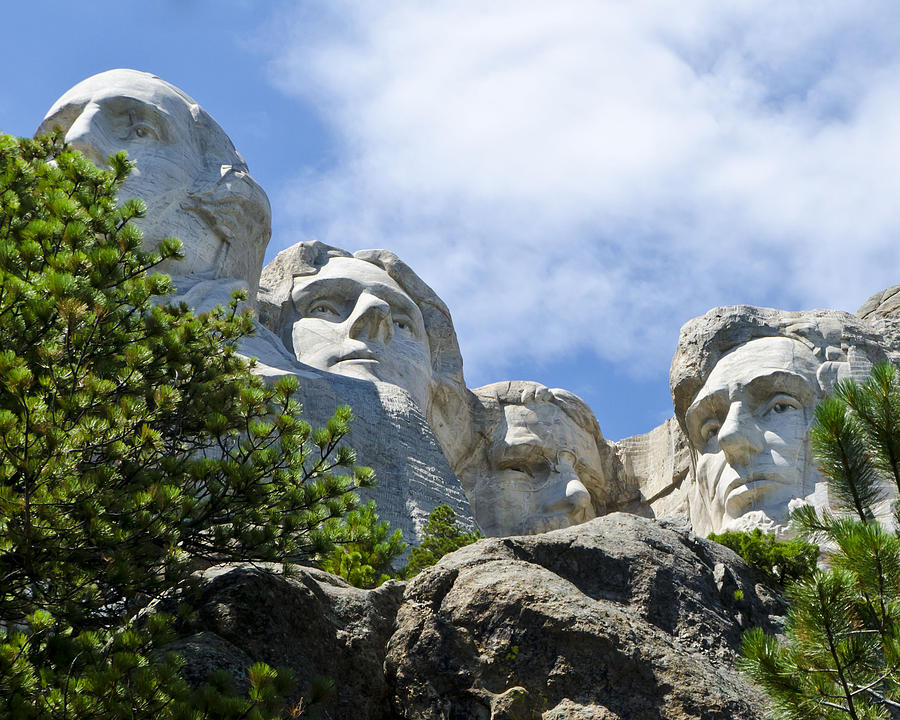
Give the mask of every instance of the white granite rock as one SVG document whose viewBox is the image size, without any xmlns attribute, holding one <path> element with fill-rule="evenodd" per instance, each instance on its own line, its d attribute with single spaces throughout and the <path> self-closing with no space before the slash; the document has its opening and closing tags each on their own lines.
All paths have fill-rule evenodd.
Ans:
<svg viewBox="0 0 900 720">
<path fill-rule="evenodd" d="M 426 418 L 452 466 L 457 463 L 468 444 L 469 427 L 468 396 L 463 377 L 461 357 L 449 310 L 431 288 L 394 254 L 385 250 L 363 250 L 354 254 L 315 241 L 299 243 L 279 253 L 263 270 L 259 300 L 260 321 L 273 331 L 299 362 L 334 374 L 393 385 L 406 391 Z"/>
<path fill-rule="evenodd" d="M 638 492 L 631 503 L 627 495 L 622 498 L 622 509 L 637 514 L 657 518 L 682 518 L 686 520 L 689 516 L 685 482 L 689 478 L 691 466 L 691 455 L 688 440 L 680 426 L 674 418 L 670 418 L 649 432 L 626 438 L 615 443 L 620 475 L 620 486 Z"/>
<path fill-rule="evenodd" d="M 676 417 L 689 440 L 693 462 L 692 477 L 687 492 L 692 527 L 697 534 L 758 527 L 785 536 L 789 510 L 800 501 L 824 508 L 828 503 L 827 493 L 809 449 L 808 434 L 815 406 L 841 378 L 865 379 L 873 364 L 885 359 L 880 336 L 851 314 L 828 310 L 792 312 L 746 306 L 718 307 L 684 325 L 671 367 L 670 380 Z"/>
<path fill-rule="evenodd" d="M 617 507 L 622 494 L 618 487 L 611 446 L 603 438 L 594 415 L 581 399 L 565 390 L 550 389 L 536 382 L 510 381 L 491 384 L 473 391 L 472 405 L 474 440 L 466 462 L 459 466 L 458 473 L 469 498 L 476 521 L 486 536 L 499 536 L 539 533 L 578 524 Z"/>
<path fill-rule="evenodd" d="M 172 275 L 179 293 L 189 292 L 197 283 L 224 278 L 246 282 L 249 299 L 254 297 L 265 250 L 271 233 L 271 212 L 266 194 L 250 175 L 245 162 L 223 130 L 209 114 L 181 90 L 151 74 L 127 69 L 117 69 L 94 75 L 73 87 L 54 103 L 38 129 L 38 135 L 60 127 L 67 142 L 97 164 L 104 165 L 109 156 L 124 149 L 135 166 L 120 190 L 120 201 L 137 196 L 147 204 L 147 218 L 137 221 L 149 246 L 168 236 L 178 237 L 185 245 L 185 260 L 166 262 L 158 268 Z"/>
<path fill-rule="evenodd" d="M 900 285 L 895 285 L 875 294 L 866 301 L 856 313 L 866 325 L 883 338 L 883 343 L 892 362 L 900 362 Z"/>
</svg>

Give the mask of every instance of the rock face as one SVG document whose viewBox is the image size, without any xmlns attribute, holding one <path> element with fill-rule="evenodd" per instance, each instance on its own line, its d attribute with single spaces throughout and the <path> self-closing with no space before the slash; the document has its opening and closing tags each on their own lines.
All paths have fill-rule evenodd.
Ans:
<svg viewBox="0 0 900 720">
<path fill-rule="evenodd" d="M 886 357 L 881 337 L 852 314 L 829 310 L 794 312 L 746 306 L 728 306 L 715 309 L 683 325 L 671 368 L 670 381 L 676 419 L 687 436 L 693 458 L 693 477 L 686 490 L 692 527 L 698 534 L 758 528 L 781 535 L 790 533 L 788 513 L 798 502 L 827 507 L 827 492 L 810 450 L 808 435 L 816 406 L 842 378 L 864 379 L 873 365 Z"/>
<path fill-rule="evenodd" d="M 900 360 L 900 285 L 894 285 L 870 297 L 859 309 L 856 313 L 865 323 L 869 327 L 883 338 L 884 344 L 893 363 Z"/>
<path fill-rule="evenodd" d="M 296 673 L 301 691 L 319 674 L 333 679 L 337 688 L 327 708 L 332 718 L 391 718 L 391 692 L 383 672 L 384 649 L 393 629 L 395 616 L 403 594 L 403 584 L 392 581 L 372 591 L 358 589 L 327 573 L 310 568 L 297 568 L 295 575 L 286 577 L 274 566 L 222 565 L 199 573 L 200 588 L 189 602 L 196 612 L 182 630 L 188 636 L 173 647 L 188 659 L 187 678 L 195 683 L 202 681 L 205 673 L 215 668 L 235 673 L 239 688 L 245 677 L 248 657 L 275 667 L 288 667 Z"/>
<path fill-rule="evenodd" d="M 615 448 L 618 461 L 621 487 L 636 488 L 638 496 L 632 503 L 622 509 L 636 514 L 658 518 L 682 518 L 686 520 L 689 516 L 684 484 L 688 478 L 691 467 L 690 448 L 686 435 L 674 418 L 670 418 L 649 432 L 626 438 L 615 443 Z"/>
<path fill-rule="evenodd" d="M 473 443 L 467 460 L 456 468 L 470 501 L 476 521 L 485 535 L 499 537 L 548 531 L 577 524 L 618 507 L 623 493 L 618 487 L 611 445 L 604 440 L 595 417 L 585 402 L 570 392 L 527 381 L 497 382 L 474 390 L 471 406 Z"/>
<path fill-rule="evenodd" d="M 447 556 L 405 585 L 393 582 L 373 591 L 358 590 L 325 573 L 300 567 L 289 579 L 263 569 L 221 566 L 204 572 L 188 643 L 181 646 L 189 655 L 189 667 L 209 668 L 218 656 L 223 667 L 234 667 L 248 657 L 294 668 L 304 686 L 315 674 L 331 675 L 338 687 L 327 711 L 332 718 L 372 719 L 467 720 L 603 718 L 607 720 L 763 718 L 763 697 L 734 671 L 733 662 L 743 628 L 758 624 L 774 632 L 784 608 L 780 598 L 729 550 L 694 536 L 686 530 L 619 512 L 576 526 L 541 535 L 486 539 Z"/>
</svg>

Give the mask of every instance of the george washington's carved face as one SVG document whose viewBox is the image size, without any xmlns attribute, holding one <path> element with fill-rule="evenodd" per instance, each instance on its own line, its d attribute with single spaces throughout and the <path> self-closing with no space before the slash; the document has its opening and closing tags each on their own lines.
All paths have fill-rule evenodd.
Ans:
<svg viewBox="0 0 900 720">
<path fill-rule="evenodd" d="M 301 362 L 331 372 L 367 380 L 391 383 L 407 390 L 423 412 L 428 407 L 432 370 L 429 343 L 422 314 L 415 302 L 386 272 L 374 264 L 357 258 L 333 257 L 314 275 L 295 277 L 291 297 L 297 318 L 293 323 L 292 340 L 294 354 Z"/>
<path fill-rule="evenodd" d="M 686 424 L 696 459 L 697 496 L 692 502 L 691 513 L 696 533 L 703 534 L 756 527 L 782 532 L 787 525 L 790 501 L 811 496 L 819 476 L 810 458 L 808 433 L 820 395 L 816 372 L 820 364 L 811 351 L 799 341 L 782 337 L 753 339 L 724 355 L 715 366 L 686 413 Z"/>
<path fill-rule="evenodd" d="M 87 79 L 66 92 L 52 107 L 37 132 L 41 134 L 60 127 L 68 143 L 99 165 L 105 165 L 109 156 L 124 149 L 135 166 L 118 193 L 121 201 L 137 196 L 147 204 L 147 217 L 138 221 L 148 246 L 174 235 L 185 245 L 185 260 L 161 269 L 176 275 L 206 274 L 244 277 L 255 288 L 269 231 L 269 211 L 266 196 L 246 171 L 246 166 L 221 128 L 193 100 L 172 85 L 148 73 L 131 70 L 111 70 Z"/>
</svg>

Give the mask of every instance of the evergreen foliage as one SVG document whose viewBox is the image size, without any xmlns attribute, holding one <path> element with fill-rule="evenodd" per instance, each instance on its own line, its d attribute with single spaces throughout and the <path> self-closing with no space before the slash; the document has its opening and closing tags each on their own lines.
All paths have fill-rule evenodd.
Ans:
<svg viewBox="0 0 900 720">
<path fill-rule="evenodd" d="M 798 538 L 787 541 L 777 541 L 774 535 L 757 528 L 749 532 L 726 531 L 720 534 L 709 534 L 708 539 L 723 545 L 737 553 L 749 565 L 761 571 L 769 576 L 782 587 L 797 580 L 811 576 L 815 570 L 819 551 L 819 547 Z"/>
<path fill-rule="evenodd" d="M 407 579 L 411 578 L 422 570 L 437 563 L 440 558 L 447 554 L 472 543 L 483 537 L 480 532 L 470 533 L 464 533 L 458 526 L 455 512 L 447 505 L 439 505 L 429 514 L 422 543 L 418 547 L 413 547 L 409 554 L 408 562 L 400 572 L 400 577 Z"/>
<path fill-rule="evenodd" d="M 370 469 L 356 467 L 354 453 L 340 444 L 352 417 L 349 408 L 339 408 L 324 428 L 314 430 L 298 416 L 294 377 L 267 387 L 236 351 L 236 342 L 253 330 L 250 312 L 239 311 L 237 296 L 229 307 L 202 314 L 158 302 L 172 287 L 168 277 L 151 271 L 162 260 L 180 255 L 180 242 L 167 238 L 152 252 L 143 249 L 140 231 L 131 221 L 144 215 L 144 204 L 135 199 L 118 206 L 115 193 L 131 168 L 123 153 L 110 157 L 110 170 L 100 170 L 56 136 L 29 140 L 0 135 L 0 718 L 269 718 L 279 713 L 288 675 L 259 664 L 250 667 L 251 696 L 237 699 L 215 684 L 196 692 L 180 681 L 178 656 L 154 651 L 171 637 L 171 620 L 138 611 L 188 576 L 196 564 L 233 560 L 285 561 L 326 554 L 341 537 L 341 518 L 356 507 L 355 489 L 374 481 Z"/>
<path fill-rule="evenodd" d="M 828 544 L 831 568 L 794 583 L 788 590 L 790 609 L 783 642 L 754 628 L 743 637 L 744 669 L 768 692 L 773 704 L 772 716 L 780 719 L 900 718 L 900 541 L 896 533 L 875 522 L 875 505 L 891 491 L 899 490 L 900 424 L 900 372 L 891 365 L 879 365 L 862 385 L 846 380 L 818 407 L 810 441 L 838 508 L 818 513 L 809 505 L 793 511 L 791 520 L 803 538 Z"/>
<path fill-rule="evenodd" d="M 394 560 L 403 554 L 408 546 L 402 539 L 402 533 L 399 528 L 391 532 L 389 522 L 379 520 L 374 502 L 370 501 L 357 509 L 349 512 L 344 522 L 344 540 L 336 546 L 332 552 L 319 559 L 317 563 L 318 567 L 346 579 L 349 583 L 357 587 L 368 588 L 381 584 L 393 576 L 391 567 Z"/>
</svg>

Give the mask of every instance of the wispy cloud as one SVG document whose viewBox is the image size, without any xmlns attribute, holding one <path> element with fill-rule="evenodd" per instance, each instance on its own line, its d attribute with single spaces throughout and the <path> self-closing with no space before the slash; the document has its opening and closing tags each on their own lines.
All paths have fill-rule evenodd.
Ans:
<svg viewBox="0 0 900 720">
<path fill-rule="evenodd" d="M 894 3 L 681 2 L 677 7 L 657 2 L 390 2 L 334 3 L 283 9 L 265 32 L 272 55 L 271 77 L 284 91 L 315 103 L 337 134 L 339 154 L 330 172 L 301 174 L 272 200 L 276 210 L 296 231 L 273 240 L 283 246 L 305 236 L 347 248 L 386 247 L 398 253 L 440 293 L 453 312 L 467 365 L 501 370 L 515 360 L 593 353 L 639 374 L 667 367 L 680 324 L 714 305 L 743 302 L 792 308 L 824 306 L 854 310 L 870 293 L 900 281 L 900 132 L 900 7 Z"/>
</svg>

